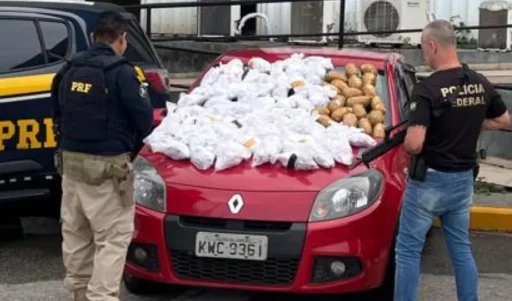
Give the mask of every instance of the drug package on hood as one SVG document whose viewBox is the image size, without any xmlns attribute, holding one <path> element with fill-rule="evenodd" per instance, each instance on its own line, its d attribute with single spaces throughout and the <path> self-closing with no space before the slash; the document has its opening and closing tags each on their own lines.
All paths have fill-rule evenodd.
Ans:
<svg viewBox="0 0 512 301">
<path fill-rule="evenodd" d="M 234 167 L 247 160 L 251 160 L 251 167 L 257 168 L 266 164 L 276 164 L 297 170 L 312 170 L 322 168 L 334 168 L 336 164 L 351 165 L 354 160 L 352 147 L 365 148 L 376 145 L 376 141 L 364 127 L 360 127 L 347 117 L 346 123 L 338 116 L 326 115 L 327 111 L 321 108 L 341 109 L 345 104 L 335 107 L 332 101 L 340 101 L 344 91 L 332 84 L 334 66 L 330 58 L 307 56 L 296 52 L 286 59 L 271 63 L 261 58 L 252 58 L 245 64 L 238 58 L 208 70 L 197 87 L 187 94 L 183 92 L 176 104 L 168 103 L 166 116 L 161 123 L 144 141 L 153 152 L 162 154 L 174 160 L 188 160 L 199 170 L 213 169 L 220 171 Z M 379 123 L 382 115 L 365 118 L 375 124 Z M 353 110 L 348 108 L 344 114 L 352 114 Z M 374 106 L 379 108 L 380 104 L 375 100 Z"/>
</svg>

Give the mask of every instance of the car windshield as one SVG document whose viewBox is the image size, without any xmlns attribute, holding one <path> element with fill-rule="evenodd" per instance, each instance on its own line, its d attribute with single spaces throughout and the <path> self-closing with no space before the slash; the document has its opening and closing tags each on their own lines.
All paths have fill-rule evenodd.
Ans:
<svg viewBox="0 0 512 301">
<path fill-rule="evenodd" d="M 376 87 L 377 94 L 382 100 L 388 112 L 390 111 L 390 103 L 389 90 L 387 82 L 387 78 L 386 74 L 382 71 L 379 71 L 376 80 L 375 88 Z M 385 115 L 385 126 L 387 127 L 391 125 L 391 117 L 389 113 Z M 334 70 L 341 73 L 345 73 L 345 68 L 336 66 Z"/>
<path fill-rule="evenodd" d="M 375 85 L 377 94 L 383 102 L 388 112 L 390 112 L 391 103 L 390 102 L 389 90 L 389 86 L 387 82 L 387 74 L 383 71 L 379 70 L 378 74 L 376 78 L 376 83 Z M 241 55 L 234 57 L 226 57 L 221 60 L 222 64 L 226 64 L 233 59 L 237 58 L 241 60 L 245 63 L 247 63 L 251 57 L 243 55 Z M 391 116 L 389 113 L 385 115 L 385 122 L 384 126 L 387 127 L 391 126 Z M 345 68 L 342 66 L 335 66 L 334 70 L 341 73 L 345 73 Z M 216 67 L 220 64 L 215 64 L 212 68 Z M 283 59 L 287 57 L 281 57 L 278 59 Z M 268 62 L 273 63 L 273 60 Z"/>
</svg>

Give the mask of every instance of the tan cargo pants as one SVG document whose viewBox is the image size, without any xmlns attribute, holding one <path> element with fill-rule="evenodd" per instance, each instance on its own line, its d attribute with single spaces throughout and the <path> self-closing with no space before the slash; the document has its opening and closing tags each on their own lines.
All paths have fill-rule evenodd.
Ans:
<svg viewBox="0 0 512 301">
<path fill-rule="evenodd" d="M 128 155 L 112 157 L 96 156 L 67 152 L 62 152 L 63 190 L 61 213 L 63 242 L 62 244 L 63 258 L 66 274 L 64 281 L 65 288 L 75 294 L 75 300 L 94 301 L 118 301 L 122 275 L 126 258 L 127 249 L 131 240 L 134 228 L 133 174 Z"/>
</svg>

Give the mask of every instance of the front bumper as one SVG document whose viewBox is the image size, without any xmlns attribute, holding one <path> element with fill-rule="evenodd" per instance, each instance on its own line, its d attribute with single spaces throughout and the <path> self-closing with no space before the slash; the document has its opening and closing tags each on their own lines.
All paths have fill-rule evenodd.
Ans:
<svg viewBox="0 0 512 301">
<path fill-rule="evenodd" d="M 257 285 L 280 286 L 292 284 L 296 274 L 306 233 L 306 224 L 290 223 L 262 222 L 190 217 L 171 215 L 165 218 L 165 230 L 166 244 L 173 272 L 180 278 L 192 281 L 196 280 L 229 282 L 248 285 Z M 195 256 L 196 236 L 197 231 L 208 232 L 218 232 L 232 234 L 265 235 L 268 239 L 268 256 L 266 261 L 241 260 L 199 257 Z"/>
<path fill-rule="evenodd" d="M 136 212 L 134 237 L 128 255 L 125 271 L 129 274 L 146 280 L 180 285 L 297 293 L 345 293 L 366 291 L 378 287 L 382 284 L 387 267 L 394 227 L 387 227 L 385 223 L 379 224 L 385 214 L 374 208 L 370 208 L 364 213 L 346 219 L 315 223 L 297 223 L 229 220 L 223 219 L 167 215 L 138 206 Z M 268 237 L 268 258 L 264 261 L 258 261 L 197 257 L 195 253 L 195 240 L 197 232 L 233 233 L 251 235 L 264 235 Z M 341 275 L 332 272 L 331 265 L 334 261 L 343 263 L 344 271 Z"/>
</svg>

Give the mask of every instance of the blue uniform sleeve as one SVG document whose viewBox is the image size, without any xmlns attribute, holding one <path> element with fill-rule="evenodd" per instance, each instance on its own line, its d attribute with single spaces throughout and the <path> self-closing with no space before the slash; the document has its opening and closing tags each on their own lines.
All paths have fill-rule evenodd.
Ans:
<svg viewBox="0 0 512 301">
<path fill-rule="evenodd" d="M 117 78 L 117 84 L 120 100 L 126 109 L 130 123 L 136 131 L 137 139 L 139 141 L 145 138 L 152 131 L 153 117 L 153 111 L 148 92 L 148 84 L 136 71 L 132 66 L 123 66 Z"/>
</svg>

